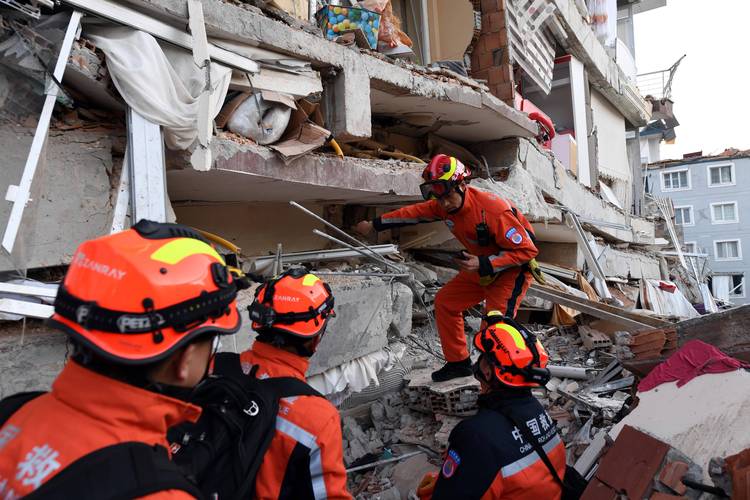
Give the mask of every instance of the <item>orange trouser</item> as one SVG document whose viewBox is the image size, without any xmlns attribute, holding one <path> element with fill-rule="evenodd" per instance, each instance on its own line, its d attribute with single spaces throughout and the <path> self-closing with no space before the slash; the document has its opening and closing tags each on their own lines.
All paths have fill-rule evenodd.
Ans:
<svg viewBox="0 0 750 500">
<path fill-rule="evenodd" d="M 461 361 L 469 357 L 464 329 L 463 311 L 486 299 L 486 311 L 497 310 L 505 314 L 511 314 L 514 318 L 518 308 L 532 280 L 531 274 L 521 267 L 513 267 L 502 272 L 491 285 L 483 286 L 479 284 L 479 275 L 475 273 L 460 272 L 437 293 L 435 303 L 437 326 L 445 359 L 450 362 Z"/>
</svg>

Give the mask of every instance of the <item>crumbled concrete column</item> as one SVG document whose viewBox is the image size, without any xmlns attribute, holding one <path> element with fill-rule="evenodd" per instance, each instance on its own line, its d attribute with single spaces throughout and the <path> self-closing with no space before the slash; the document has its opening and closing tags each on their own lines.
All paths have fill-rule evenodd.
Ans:
<svg viewBox="0 0 750 500">
<path fill-rule="evenodd" d="M 325 91 L 327 121 L 335 138 L 344 142 L 364 138 L 369 138 L 372 134 L 372 126 L 370 102 L 370 79 L 365 67 L 354 59 L 356 55 L 352 52 L 344 57 L 344 67 L 332 78 L 326 82 Z"/>
</svg>

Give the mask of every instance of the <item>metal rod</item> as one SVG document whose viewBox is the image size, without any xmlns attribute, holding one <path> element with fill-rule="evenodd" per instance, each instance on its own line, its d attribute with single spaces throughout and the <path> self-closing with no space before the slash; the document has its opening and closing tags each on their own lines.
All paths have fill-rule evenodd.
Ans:
<svg viewBox="0 0 750 500">
<path fill-rule="evenodd" d="M 321 231 L 317 229 L 313 229 L 313 233 L 317 235 L 327 239 L 335 243 L 350 249 L 357 252 L 365 257 L 392 268 L 399 272 L 402 271 L 400 268 L 395 265 L 390 263 L 378 255 L 377 254 L 373 255 L 369 254 L 362 250 L 338 239 Z"/>
<path fill-rule="evenodd" d="M 282 244 L 278 243 L 272 271 L 273 276 L 277 276 L 281 273 L 282 267 Z"/>
<path fill-rule="evenodd" d="M 551 365 L 547 365 L 547 368 L 552 376 L 560 378 L 569 378 L 574 379 L 585 380 L 588 378 L 587 369 L 585 368 L 563 366 Z"/>
<path fill-rule="evenodd" d="M 358 273 L 360 272 L 346 272 L 312 271 L 313 274 L 320 276 L 349 276 L 372 277 L 395 278 L 406 278 L 410 276 L 408 273 L 399 274 L 395 273 L 388 273 L 366 272 Z"/>
<path fill-rule="evenodd" d="M 420 450 L 418 451 L 412 452 L 388 459 L 385 459 L 374 462 L 360 466 L 354 467 L 346 470 L 347 474 L 353 472 L 370 469 L 378 466 L 402 460 L 420 454 L 424 453 L 424 451 Z"/>
<path fill-rule="evenodd" d="M 347 233 L 328 221 L 302 206 L 294 201 L 290 201 L 289 204 L 299 209 L 345 237 L 368 250 L 378 259 L 383 259 L 379 262 L 389 265 L 384 259 L 367 245 Z M 396 268 L 399 272 L 402 270 Z"/>
</svg>

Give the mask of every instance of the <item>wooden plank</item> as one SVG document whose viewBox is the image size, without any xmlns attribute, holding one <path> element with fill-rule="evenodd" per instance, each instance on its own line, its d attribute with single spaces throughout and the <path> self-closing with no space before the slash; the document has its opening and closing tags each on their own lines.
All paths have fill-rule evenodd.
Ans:
<svg viewBox="0 0 750 500">
<path fill-rule="evenodd" d="M 670 325 L 671 323 L 662 320 L 631 312 L 606 304 L 596 302 L 554 289 L 533 283 L 528 291 L 529 295 L 538 297 L 565 306 L 570 307 L 581 312 L 603 319 L 609 320 L 628 327 L 633 331 L 656 328 Z"/>
</svg>

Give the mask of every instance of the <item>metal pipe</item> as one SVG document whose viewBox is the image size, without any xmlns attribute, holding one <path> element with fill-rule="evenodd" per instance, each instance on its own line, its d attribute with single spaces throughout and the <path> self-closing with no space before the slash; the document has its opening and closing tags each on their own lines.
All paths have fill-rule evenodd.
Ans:
<svg viewBox="0 0 750 500">
<path fill-rule="evenodd" d="M 399 267 L 394 264 L 389 263 L 389 262 L 382 258 L 377 254 L 372 255 L 367 253 L 360 249 L 340 240 L 317 229 L 313 229 L 313 233 L 317 235 L 327 239 L 335 243 L 350 249 L 357 252 L 365 257 L 375 261 L 379 263 L 393 268 L 398 272 L 402 271 Z"/>
<path fill-rule="evenodd" d="M 340 234 L 371 252 L 375 257 L 377 259 L 382 259 L 380 262 L 390 266 L 384 259 L 367 245 L 347 233 L 328 221 L 302 206 L 294 201 L 289 201 L 290 205 L 294 206 Z M 400 272 L 402 269 L 395 268 Z"/>
<path fill-rule="evenodd" d="M 378 466 L 402 460 L 420 454 L 424 453 L 424 451 L 420 450 L 418 451 L 412 452 L 401 455 L 400 456 L 381 460 L 367 464 L 351 468 L 346 470 L 346 474 L 353 472 L 370 469 Z"/>
<path fill-rule="evenodd" d="M 566 378 L 573 379 L 584 380 L 588 379 L 587 369 L 585 368 L 563 366 L 551 365 L 547 365 L 547 368 L 552 376 L 560 378 Z"/>
<path fill-rule="evenodd" d="M 430 26 L 429 21 L 429 15 L 428 11 L 427 0 L 420 0 L 421 16 L 421 29 L 423 37 L 421 38 L 422 48 L 422 56 L 423 60 L 422 63 L 425 67 L 431 63 L 430 50 L 430 39 L 429 30 Z"/>
</svg>

